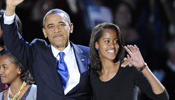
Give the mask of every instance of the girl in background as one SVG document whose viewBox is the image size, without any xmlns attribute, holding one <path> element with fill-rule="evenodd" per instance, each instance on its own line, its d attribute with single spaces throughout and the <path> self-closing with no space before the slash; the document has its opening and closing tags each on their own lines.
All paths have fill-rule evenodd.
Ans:
<svg viewBox="0 0 175 100">
<path fill-rule="evenodd" d="M 94 28 L 91 35 L 90 44 L 90 64 L 91 70 L 90 77 L 93 94 L 93 100 L 137 100 L 137 88 L 135 87 L 139 87 L 142 92 L 152 99 L 157 100 L 168 100 L 169 98 L 168 94 L 165 88 L 157 79 L 146 64 L 140 52 L 139 48 L 135 45 L 130 45 L 124 46 L 124 42 L 122 34 L 120 31 L 119 27 L 114 24 L 110 23 L 101 23 Z M 120 67 L 121 65 L 122 60 L 124 56 L 124 50 L 128 51 L 127 58 L 129 61 L 133 66 L 134 67 Z"/>
<path fill-rule="evenodd" d="M 2 83 L 7 84 L 9 84 L 9 88 L 0 93 L 0 100 L 36 100 L 37 87 L 32 83 L 34 83 L 33 79 L 30 74 L 28 70 L 26 70 L 24 66 L 12 55 L 8 52 L 4 54 L 0 57 L 0 74 Z"/>
</svg>

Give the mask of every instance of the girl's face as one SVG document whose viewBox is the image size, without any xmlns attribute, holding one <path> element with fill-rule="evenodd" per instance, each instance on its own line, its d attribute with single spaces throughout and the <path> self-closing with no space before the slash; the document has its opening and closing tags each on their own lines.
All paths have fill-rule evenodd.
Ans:
<svg viewBox="0 0 175 100">
<path fill-rule="evenodd" d="M 18 78 L 20 78 L 20 75 L 21 71 L 14 63 L 13 64 L 11 60 L 12 60 L 10 57 L 6 56 L 2 56 L 1 58 L 0 56 L 0 74 L 2 83 L 6 84 L 10 84 Z"/>
<path fill-rule="evenodd" d="M 99 56 L 101 60 L 103 59 L 107 59 L 113 61 L 115 58 L 118 52 L 119 48 L 118 39 L 116 31 L 113 29 L 105 29 L 103 30 L 103 34 L 102 36 L 99 40 L 99 41 L 95 43 L 95 47 L 99 49 L 98 50 Z"/>
</svg>

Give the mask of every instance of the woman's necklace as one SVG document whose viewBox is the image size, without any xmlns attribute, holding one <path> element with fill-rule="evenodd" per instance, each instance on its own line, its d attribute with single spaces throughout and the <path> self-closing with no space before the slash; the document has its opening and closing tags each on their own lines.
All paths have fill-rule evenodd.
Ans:
<svg viewBox="0 0 175 100">
<path fill-rule="evenodd" d="M 8 94 L 7 97 L 8 95 L 8 100 L 17 100 L 20 95 L 26 86 L 28 84 L 25 82 L 23 82 L 22 86 L 21 86 L 19 91 L 17 91 L 19 92 L 14 95 L 12 93 L 10 87 L 9 88 Z"/>
</svg>

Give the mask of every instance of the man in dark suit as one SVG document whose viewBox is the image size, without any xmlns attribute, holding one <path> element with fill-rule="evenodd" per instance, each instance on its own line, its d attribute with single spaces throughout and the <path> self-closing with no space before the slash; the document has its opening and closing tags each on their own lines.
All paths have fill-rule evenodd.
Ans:
<svg viewBox="0 0 175 100">
<path fill-rule="evenodd" d="M 58 9 L 54 9 L 49 11 L 45 16 L 43 20 L 43 31 L 45 38 L 48 38 L 50 45 L 47 44 L 44 40 L 40 39 L 34 39 L 31 43 L 25 42 L 21 36 L 18 31 L 18 27 L 15 18 L 15 10 L 16 6 L 23 2 L 23 0 L 6 0 L 6 11 L 4 15 L 4 20 L 2 24 L 3 35 L 4 41 L 8 50 L 22 63 L 29 68 L 36 82 L 37 88 L 37 100 L 90 100 L 91 95 L 90 91 L 89 72 L 89 48 L 81 45 L 76 45 L 69 41 L 69 36 L 73 31 L 73 25 L 71 22 L 68 14 L 62 10 Z M 57 53 L 64 52 L 65 55 L 64 58 L 68 71 L 68 78 L 65 88 L 63 88 L 62 79 L 57 67 L 59 59 L 61 59 Z"/>
</svg>

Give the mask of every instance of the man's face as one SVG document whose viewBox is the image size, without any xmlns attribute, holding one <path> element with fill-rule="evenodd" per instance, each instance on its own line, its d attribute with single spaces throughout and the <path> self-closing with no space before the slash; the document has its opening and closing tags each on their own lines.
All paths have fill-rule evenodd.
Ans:
<svg viewBox="0 0 175 100">
<path fill-rule="evenodd" d="M 69 37 L 70 33 L 72 33 L 73 29 L 73 24 L 69 24 L 68 21 L 63 13 L 58 13 L 60 14 L 51 14 L 47 16 L 45 20 L 45 24 L 43 30 L 43 31 L 45 38 L 48 38 L 49 42 L 50 40 L 51 45 L 55 47 L 57 49 L 61 51 L 68 45 Z"/>
</svg>

